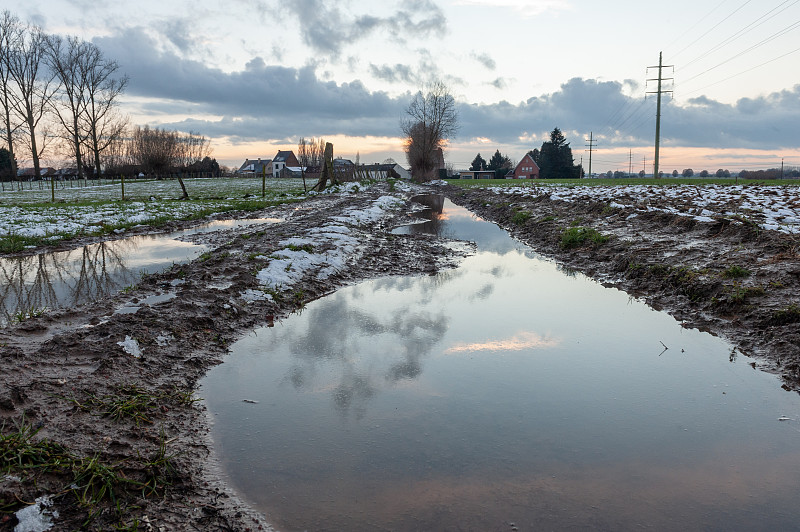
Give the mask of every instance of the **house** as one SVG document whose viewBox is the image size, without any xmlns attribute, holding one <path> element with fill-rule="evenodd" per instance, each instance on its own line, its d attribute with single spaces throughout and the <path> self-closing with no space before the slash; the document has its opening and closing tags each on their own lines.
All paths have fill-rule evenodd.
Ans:
<svg viewBox="0 0 800 532">
<path fill-rule="evenodd" d="M 268 169 L 267 173 L 277 177 L 281 175 L 281 170 L 288 166 L 295 167 L 301 166 L 293 152 L 291 150 L 285 151 L 278 150 L 277 154 L 271 161 L 271 171 Z"/>
<path fill-rule="evenodd" d="M 266 167 L 266 173 L 271 174 L 271 170 L 270 166 L 272 161 L 271 159 L 263 159 L 259 158 L 255 160 L 246 159 L 244 163 L 239 168 L 236 173 L 247 175 L 263 175 Z"/>
<path fill-rule="evenodd" d="M 506 178 L 515 179 L 539 179 L 539 167 L 528 152 L 523 157 L 512 172 L 509 172 L 506 176 Z"/>
<path fill-rule="evenodd" d="M 464 170 L 460 172 L 460 179 L 495 179 L 495 170 L 479 170 L 475 171 L 471 170 Z"/>
</svg>

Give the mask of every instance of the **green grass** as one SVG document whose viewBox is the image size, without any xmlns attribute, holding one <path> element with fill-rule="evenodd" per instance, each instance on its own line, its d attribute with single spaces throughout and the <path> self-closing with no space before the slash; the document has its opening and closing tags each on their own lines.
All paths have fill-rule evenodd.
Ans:
<svg viewBox="0 0 800 532">
<path fill-rule="evenodd" d="M 150 457 L 139 457 L 135 463 L 109 463 L 103 460 L 99 453 L 92 456 L 77 456 L 58 443 L 48 439 L 38 437 L 38 430 L 23 421 L 10 429 L 4 425 L 0 429 L 0 475 L 18 475 L 25 481 L 32 481 L 34 486 L 38 486 L 43 475 L 50 475 L 48 482 L 55 482 L 61 487 L 55 490 L 62 495 L 71 493 L 77 503 L 86 513 L 83 529 L 102 513 L 111 512 L 117 519 L 121 518 L 125 510 L 121 497 L 127 494 L 136 494 L 145 497 L 161 495 L 165 487 L 171 484 L 176 475 L 174 456 L 167 453 L 168 441 L 162 427 L 160 432 L 159 447 Z M 19 501 L 10 502 L 4 505 L 3 511 L 13 511 L 23 505 Z"/>
<path fill-rule="evenodd" d="M 174 404 L 186 406 L 197 400 L 192 398 L 192 390 L 184 391 L 176 389 L 169 392 L 152 392 L 134 385 L 120 385 L 110 394 L 98 395 L 89 393 L 86 399 L 81 401 L 75 398 L 67 399 L 81 409 L 102 417 L 106 417 L 118 422 L 129 420 L 133 421 L 137 426 L 143 423 L 152 424 L 154 415 L 158 414 L 160 410 Z"/>
<path fill-rule="evenodd" d="M 781 326 L 800 322 L 800 305 L 793 303 L 782 309 L 774 311 L 769 321 L 770 325 L 776 325 Z"/>
<path fill-rule="evenodd" d="M 522 210 L 515 212 L 511 219 L 512 223 L 518 225 L 522 225 L 526 223 L 532 216 L 531 212 Z"/>
<path fill-rule="evenodd" d="M 494 179 L 464 180 L 456 179 L 448 180 L 449 183 L 464 188 L 501 186 L 539 186 L 589 186 L 640 185 L 667 186 L 682 185 L 749 185 L 800 186 L 800 180 L 787 179 L 783 180 L 762 180 L 754 181 L 739 179 L 737 183 L 735 178 L 681 178 L 665 177 L 660 179 L 644 178 L 602 179 L 540 179 L 534 180 Z"/>
<path fill-rule="evenodd" d="M 742 267 L 736 265 L 732 265 L 722 272 L 722 277 L 730 279 L 745 278 L 751 275 L 750 271 Z"/>
<path fill-rule="evenodd" d="M 603 235 L 594 229 L 580 226 L 574 226 L 568 228 L 563 231 L 560 244 L 562 249 L 571 249 L 588 245 L 596 246 L 604 243 L 608 241 L 609 237 Z"/>
<path fill-rule="evenodd" d="M 742 305 L 748 302 L 751 297 L 764 295 L 765 291 L 763 287 L 757 286 L 750 287 L 744 286 L 737 282 L 734 282 L 733 286 L 729 288 L 728 296 L 727 300 L 731 303 L 738 305 Z"/>
<path fill-rule="evenodd" d="M 314 247 L 313 249 L 313 245 L 309 244 L 297 245 L 291 244 L 287 246 L 287 250 L 288 249 L 292 251 L 304 251 L 308 253 L 313 253 Z"/>
</svg>

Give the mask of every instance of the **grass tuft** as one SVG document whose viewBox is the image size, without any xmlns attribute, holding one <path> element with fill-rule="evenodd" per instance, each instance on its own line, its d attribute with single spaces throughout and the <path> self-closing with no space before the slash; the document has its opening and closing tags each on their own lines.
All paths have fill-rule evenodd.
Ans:
<svg viewBox="0 0 800 532">
<path fill-rule="evenodd" d="M 562 234 L 561 243 L 561 249 L 570 249 L 580 247 L 589 244 L 596 246 L 604 243 L 608 241 L 609 237 L 603 235 L 594 229 L 580 226 L 568 227 Z"/>
<path fill-rule="evenodd" d="M 722 272 L 722 277 L 730 279 L 745 278 L 751 275 L 750 271 L 742 267 L 736 265 L 732 265 Z"/>
</svg>

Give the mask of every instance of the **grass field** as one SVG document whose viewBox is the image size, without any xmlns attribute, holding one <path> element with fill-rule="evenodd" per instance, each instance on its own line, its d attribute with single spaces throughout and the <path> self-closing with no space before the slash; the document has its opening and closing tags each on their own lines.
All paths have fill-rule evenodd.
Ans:
<svg viewBox="0 0 800 532">
<path fill-rule="evenodd" d="M 546 186 L 573 187 L 596 186 L 619 186 L 640 185 L 663 186 L 690 185 L 694 186 L 715 185 L 758 185 L 781 186 L 800 186 L 800 180 L 796 179 L 772 180 L 765 180 L 755 181 L 731 178 L 665 178 L 659 179 L 646 178 L 604 179 L 539 179 L 535 180 L 491 179 L 462 180 L 458 179 L 448 180 L 449 183 L 466 188 L 477 187 L 510 186 L 534 186 L 541 187 Z"/>
<path fill-rule="evenodd" d="M 262 182 L 260 178 L 217 178 L 184 180 L 191 200 L 179 200 L 181 190 L 177 180 L 125 182 L 125 201 L 121 201 L 121 187 L 119 182 L 85 187 L 61 188 L 56 189 L 56 203 L 50 202 L 51 192 L 46 182 L 41 190 L 38 183 L 33 183 L 32 189 L 0 191 L 0 252 L 8 253 L 54 243 L 62 239 L 85 235 L 100 235 L 114 232 L 118 233 L 137 225 L 160 226 L 171 220 L 201 219 L 210 215 L 232 211 L 254 211 L 273 204 L 300 200 L 304 197 L 302 179 L 269 179 L 266 183 L 266 195 L 262 198 Z"/>
</svg>

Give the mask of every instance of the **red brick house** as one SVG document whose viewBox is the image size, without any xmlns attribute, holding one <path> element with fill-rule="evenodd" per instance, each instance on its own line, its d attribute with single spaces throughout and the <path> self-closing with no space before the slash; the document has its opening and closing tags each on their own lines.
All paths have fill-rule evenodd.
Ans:
<svg viewBox="0 0 800 532">
<path fill-rule="evenodd" d="M 507 174 L 506 178 L 517 179 L 538 179 L 540 171 L 538 166 L 534 161 L 529 153 L 526 153 L 524 157 L 522 158 L 513 171 Z"/>
</svg>

